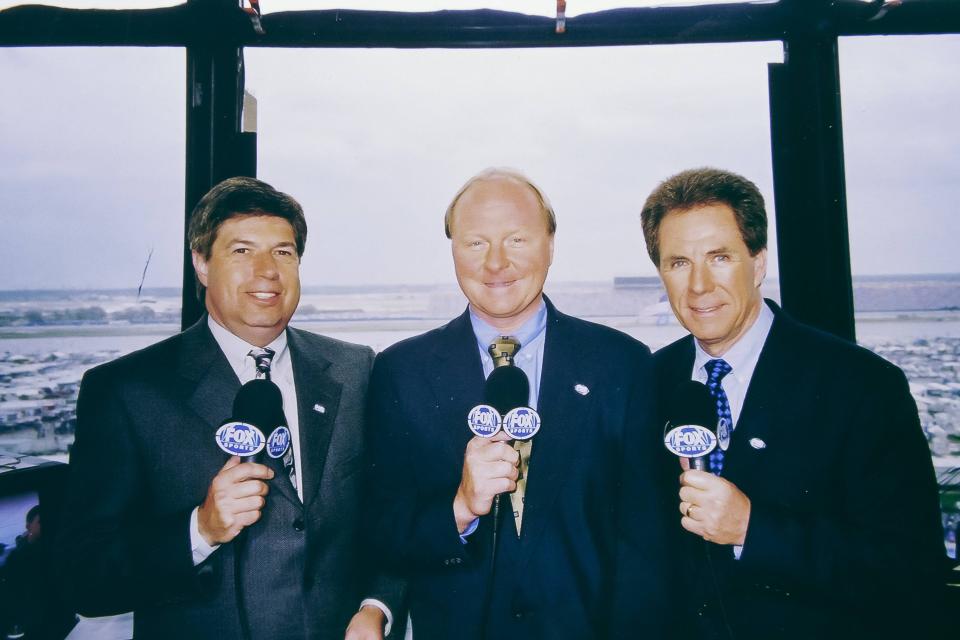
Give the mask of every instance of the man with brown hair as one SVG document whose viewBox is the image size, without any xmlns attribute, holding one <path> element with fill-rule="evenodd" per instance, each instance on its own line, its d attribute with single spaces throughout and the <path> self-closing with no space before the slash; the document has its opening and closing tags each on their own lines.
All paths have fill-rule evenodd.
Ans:
<svg viewBox="0 0 960 640">
<path fill-rule="evenodd" d="M 675 316 L 691 334 L 654 354 L 661 400 L 669 397 L 677 386 L 692 379 L 705 383 L 716 405 L 720 446 L 709 455 L 709 471 L 696 471 L 684 463 L 677 503 L 681 526 L 687 530 L 691 605 L 695 613 L 689 619 L 701 638 L 775 639 L 920 637 L 937 613 L 938 584 L 945 560 L 935 477 L 913 399 L 902 371 L 869 351 L 796 322 L 759 292 L 767 268 L 766 219 L 763 197 L 753 183 L 733 173 L 710 168 L 685 171 L 662 182 L 645 202 L 641 217 L 648 253 L 661 274 Z"/>
<path fill-rule="evenodd" d="M 76 440 L 70 460 L 71 479 L 64 526 L 64 570 L 80 613 L 97 616 L 133 610 L 135 638 L 327 639 L 380 637 L 399 593 L 394 582 L 375 583 L 357 540 L 365 397 L 373 351 L 287 326 L 300 299 L 299 267 L 306 240 L 306 221 L 296 200 L 253 178 L 231 178 L 215 186 L 195 208 L 188 233 L 197 279 L 208 313 L 189 329 L 165 341 L 86 372 L 80 389 Z M 242 383 L 264 376 L 278 387 L 289 447 L 258 462 L 243 462 L 219 449 L 214 439 L 219 425 L 232 416 L 232 404 Z"/>
</svg>

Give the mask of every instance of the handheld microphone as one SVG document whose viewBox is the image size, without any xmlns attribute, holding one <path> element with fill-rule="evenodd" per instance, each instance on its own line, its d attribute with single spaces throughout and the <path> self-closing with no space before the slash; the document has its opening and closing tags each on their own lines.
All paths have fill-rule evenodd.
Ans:
<svg viewBox="0 0 960 640">
<path fill-rule="evenodd" d="M 216 432 L 216 442 L 227 454 L 240 456 L 243 462 L 259 461 L 258 455 L 266 448 L 269 455 L 274 458 L 282 457 L 292 441 L 284 417 L 281 392 L 275 383 L 264 378 L 250 380 L 241 386 L 234 399 L 231 418 L 227 419 Z M 246 640 L 250 640 L 251 635 L 245 597 L 244 580 L 248 550 L 248 532 L 245 527 L 234 539 L 234 553 L 235 595 L 239 608 L 241 635 Z M 263 432 L 271 430 L 270 437 L 265 437 Z"/>
<path fill-rule="evenodd" d="M 529 397 L 529 382 L 525 373 L 518 367 L 511 364 L 494 368 L 486 382 L 485 389 L 485 399 L 488 404 L 496 409 L 501 415 L 505 415 L 512 409 L 527 405 Z"/>
<path fill-rule="evenodd" d="M 678 456 L 690 459 L 692 468 L 703 471 L 706 467 L 707 456 L 718 444 L 716 432 L 718 420 L 715 401 L 704 384 L 691 380 L 687 380 L 676 387 L 670 398 L 667 408 L 668 421 L 665 426 L 664 444 L 668 451 Z"/>
<path fill-rule="evenodd" d="M 218 446 L 228 454 L 239 456 L 247 461 L 255 460 L 266 446 L 271 457 L 280 457 L 274 453 L 278 448 L 278 444 L 284 444 L 284 452 L 290 443 L 289 431 L 285 425 L 285 420 L 282 408 L 282 394 L 274 382 L 264 379 L 254 379 L 244 384 L 236 394 L 233 405 L 232 416 L 221 425 L 215 434 Z M 264 436 L 264 432 L 270 432 L 269 438 Z"/>
<path fill-rule="evenodd" d="M 540 418 L 536 411 L 528 406 L 530 389 L 526 373 L 514 364 L 513 357 L 521 348 L 520 342 L 509 336 L 499 336 L 487 349 L 493 359 L 494 369 L 487 378 L 484 390 L 484 404 L 477 405 L 468 414 L 468 427 L 478 437 L 490 438 L 497 434 L 501 427 L 514 440 L 528 440 L 536 434 L 540 426 Z M 491 513 L 492 518 L 491 535 L 490 576 L 484 598 L 484 612 L 489 609 L 494 581 L 500 522 L 500 505 L 502 493 L 494 497 Z"/>
<path fill-rule="evenodd" d="M 494 361 L 494 369 L 487 378 L 484 390 L 484 404 L 477 405 L 469 412 L 467 420 L 469 429 L 478 437 L 489 438 L 497 434 L 501 427 L 514 440 L 526 440 L 532 438 L 540 428 L 540 418 L 536 411 L 528 406 L 530 388 L 528 379 L 523 370 L 513 364 L 513 356 L 521 347 L 520 343 L 513 338 L 502 336 L 490 345 L 488 349 Z"/>
<path fill-rule="evenodd" d="M 722 434 L 719 444 L 717 431 L 726 428 L 718 419 L 716 402 L 705 385 L 694 380 L 686 380 L 675 388 L 667 405 L 668 420 L 665 426 L 664 443 L 667 450 L 678 456 L 690 459 L 691 468 L 705 472 L 708 455 L 718 446 L 725 450 L 730 440 L 724 442 Z M 719 588 L 709 543 L 704 539 L 702 548 L 713 584 L 723 625 L 728 637 L 732 639 L 734 635 L 729 625 L 723 590 Z"/>
</svg>

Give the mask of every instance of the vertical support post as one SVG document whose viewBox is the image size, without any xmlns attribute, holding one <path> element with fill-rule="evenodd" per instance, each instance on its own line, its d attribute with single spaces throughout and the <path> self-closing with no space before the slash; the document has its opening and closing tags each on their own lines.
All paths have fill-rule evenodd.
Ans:
<svg viewBox="0 0 960 640">
<path fill-rule="evenodd" d="M 855 340 L 854 312 L 846 205 L 837 39 L 835 35 L 811 32 L 789 37 L 785 42 L 785 63 L 770 64 L 769 75 L 772 150 L 781 296 L 784 308 L 800 320 L 846 339 Z"/>
<path fill-rule="evenodd" d="M 187 0 L 194 11 L 196 34 L 187 49 L 185 221 L 181 325 L 185 328 L 193 324 L 204 313 L 204 302 L 197 297 L 190 249 L 185 236 L 192 210 L 205 193 L 218 182 L 235 175 L 251 175 L 255 173 L 256 155 L 255 134 L 241 134 L 241 119 L 244 85 L 243 52 L 231 35 L 233 25 L 237 24 L 237 12 L 242 13 L 237 0 Z"/>
</svg>

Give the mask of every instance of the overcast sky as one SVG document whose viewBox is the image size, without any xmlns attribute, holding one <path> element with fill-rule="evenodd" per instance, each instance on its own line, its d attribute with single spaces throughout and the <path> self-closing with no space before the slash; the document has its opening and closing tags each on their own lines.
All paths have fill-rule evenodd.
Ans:
<svg viewBox="0 0 960 640">
<path fill-rule="evenodd" d="M 301 277 L 306 285 L 452 282 L 452 266 L 441 220 L 448 200 L 470 175 L 489 165 L 509 165 L 525 170 L 551 197 L 560 221 L 552 280 L 608 280 L 619 275 L 655 275 L 643 248 L 638 217 L 642 201 L 659 180 L 690 166 L 710 164 L 739 171 L 758 183 L 773 212 L 766 65 L 783 59 L 780 43 L 547 50 L 246 50 L 247 87 L 258 99 L 259 176 L 299 199 L 307 211 L 310 234 Z M 0 288 L 135 287 L 151 249 L 147 286 L 177 286 L 180 281 L 184 156 L 184 53 L 181 49 L 0 48 L 5 97 L 0 103 L 0 223 L 8 235 L 2 263 L 5 280 Z M 954 248 L 960 229 L 958 220 L 960 137 L 955 115 L 960 109 L 960 37 L 844 39 L 841 43 L 844 130 L 854 273 L 960 272 Z M 508 6 L 550 15 L 554 1 L 445 3 L 448 7 Z M 262 1 L 268 11 L 335 3 Z M 407 8 L 430 9 L 439 2 L 406 2 Z M 582 12 L 587 2 L 568 1 L 570 13 Z M 593 2 L 593 7 L 629 3 Z"/>
</svg>

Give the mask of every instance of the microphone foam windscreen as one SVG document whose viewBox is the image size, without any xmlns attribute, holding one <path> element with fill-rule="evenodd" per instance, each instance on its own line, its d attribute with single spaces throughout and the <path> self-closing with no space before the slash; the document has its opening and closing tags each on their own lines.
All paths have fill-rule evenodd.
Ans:
<svg viewBox="0 0 960 640">
<path fill-rule="evenodd" d="M 688 379 L 676 387 L 667 406 L 667 415 L 671 426 L 696 425 L 705 427 L 712 431 L 716 432 L 718 418 L 716 403 L 705 384 Z"/>
<path fill-rule="evenodd" d="M 282 394 L 276 384 L 266 379 L 254 379 L 244 384 L 238 392 L 235 398 L 233 408 L 233 420 L 253 425 L 266 432 L 270 432 L 276 427 L 286 423 L 282 407 Z"/>
<path fill-rule="evenodd" d="M 487 404 L 491 405 L 502 415 L 514 408 L 527 405 L 529 401 L 529 384 L 526 374 L 518 367 L 512 365 L 495 368 L 487 379 L 485 390 Z"/>
</svg>

